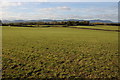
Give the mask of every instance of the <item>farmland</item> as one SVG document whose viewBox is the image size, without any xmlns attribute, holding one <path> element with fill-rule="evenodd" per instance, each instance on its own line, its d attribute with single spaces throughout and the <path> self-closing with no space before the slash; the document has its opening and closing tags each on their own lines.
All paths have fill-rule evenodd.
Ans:
<svg viewBox="0 0 120 80">
<path fill-rule="evenodd" d="M 12 27 L 4 26 L 3 29 L 3 44 L 2 49 L 3 71 L 3 75 L 2 73 L 3 78 L 39 78 L 43 79 L 48 78 L 84 78 L 88 79 L 97 78 L 115 78 L 119 77 L 118 71 L 119 67 L 118 62 L 118 32 L 109 31 L 91 30 L 87 30 L 71 28 L 63 27 L 34 27 L 36 28 L 30 27 Z"/>
<path fill-rule="evenodd" d="M 95 26 L 69 26 L 71 27 L 82 28 L 86 29 L 87 28 L 91 29 L 95 29 L 108 30 L 114 30 L 112 31 L 117 30 L 118 30 L 118 26 L 110 26 L 102 25 L 99 25 Z"/>
</svg>

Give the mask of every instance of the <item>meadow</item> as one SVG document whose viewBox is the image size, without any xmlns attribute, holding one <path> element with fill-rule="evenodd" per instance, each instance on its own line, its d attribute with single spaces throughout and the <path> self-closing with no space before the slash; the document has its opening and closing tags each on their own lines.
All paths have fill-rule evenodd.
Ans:
<svg viewBox="0 0 120 80">
<path fill-rule="evenodd" d="M 118 30 L 118 27 L 120 26 L 112 26 L 106 25 L 108 26 L 104 25 L 97 25 L 95 26 L 69 26 L 71 27 L 84 28 L 99 29 L 106 30 Z"/>
<path fill-rule="evenodd" d="M 38 79 L 39 78 L 43 79 L 50 78 L 70 78 L 73 80 L 73 78 L 84 78 L 88 79 L 99 78 L 118 78 L 119 76 L 118 72 L 119 68 L 118 61 L 118 32 L 110 31 L 90 30 L 79 29 L 63 27 L 34 27 L 36 28 L 30 27 L 12 27 L 4 26 L 2 30 L 3 34 L 2 35 L 3 40 L 2 43 L 2 61 L 3 61 L 2 65 L 3 65 L 2 69 L 3 75 L 2 73 L 3 78 L 34 78 Z"/>
</svg>

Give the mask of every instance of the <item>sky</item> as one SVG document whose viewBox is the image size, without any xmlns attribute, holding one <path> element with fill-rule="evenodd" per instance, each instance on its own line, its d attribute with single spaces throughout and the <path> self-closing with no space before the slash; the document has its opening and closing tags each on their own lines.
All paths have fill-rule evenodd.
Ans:
<svg viewBox="0 0 120 80">
<path fill-rule="evenodd" d="M 110 20 L 114 22 L 117 22 L 118 20 L 118 2 L 2 2 L 0 8 L 0 13 L 2 20 L 20 20 L 18 19 L 25 20 L 31 20 L 48 19 L 73 19 L 90 20 L 95 19 Z"/>
<path fill-rule="evenodd" d="M 15 2 L 119 2 L 119 0 L 2 0 L 2 1 Z"/>
</svg>

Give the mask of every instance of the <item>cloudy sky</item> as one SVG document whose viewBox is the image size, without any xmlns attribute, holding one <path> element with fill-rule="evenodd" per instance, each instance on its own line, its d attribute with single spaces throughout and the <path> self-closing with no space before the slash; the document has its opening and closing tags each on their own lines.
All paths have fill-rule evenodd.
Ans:
<svg viewBox="0 0 120 80">
<path fill-rule="evenodd" d="M 3 21 L 4 19 L 11 20 L 20 19 L 24 20 L 28 20 L 35 19 L 33 20 L 44 19 L 82 19 L 86 20 L 91 19 L 95 19 L 110 20 L 116 22 L 118 21 L 118 3 L 116 2 L 2 2 L 0 8 L 0 15 L 2 15 L 1 19 L 2 17 Z"/>
</svg>

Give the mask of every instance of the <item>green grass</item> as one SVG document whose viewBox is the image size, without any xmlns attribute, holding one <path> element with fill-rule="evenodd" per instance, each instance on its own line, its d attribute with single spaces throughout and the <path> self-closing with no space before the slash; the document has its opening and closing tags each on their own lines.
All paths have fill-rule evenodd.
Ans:
<svg viewBox="0 0 120 80">
<path fill-rule="evenodd" d="M 85 28 L 98 29 L 99 29 L 112 30 L 118 30 L 118 27 L 120 26 L 108 26 L 99 25 L 95 26 L 69 26 L 72 27 Z"/>
<path fill-rule="evenodd" d="M 71 78 L 69 77 L 76 78 L 111 78 L 118 77 L 118 48 L 118 32 L 107 31 L 85 30 L 70 28 L 66 28 L 58 27 L 60 28 L 54 27 L 42 28 L 38 28 L 14 27 L 3 27 L 3 47 L 2 51 L 3 57 L 3 78 L 55 78 Z"/>
</svg>

